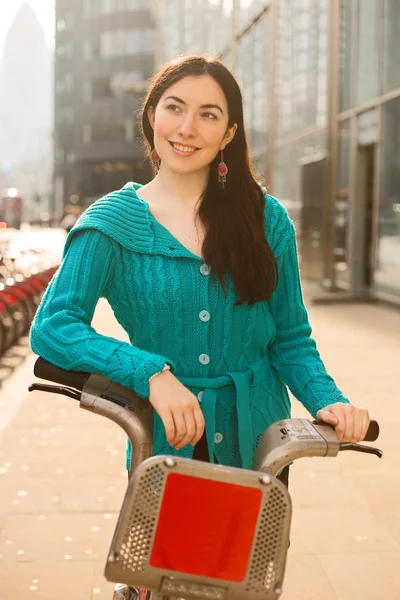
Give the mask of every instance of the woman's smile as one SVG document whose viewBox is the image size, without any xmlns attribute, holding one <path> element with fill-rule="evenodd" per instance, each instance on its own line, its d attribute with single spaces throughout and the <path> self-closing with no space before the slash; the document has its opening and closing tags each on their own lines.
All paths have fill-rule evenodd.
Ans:
<svg viewBox="0 0 400 600">
<path fill-rule="evenodd" d="M 199 149 L 199 148 L 189 145 L 179 143 L 171 142 L 172 141 L 169 142 L 175 153 L 181 156 L 191 156 L 195 154 Z"/>
</svg>

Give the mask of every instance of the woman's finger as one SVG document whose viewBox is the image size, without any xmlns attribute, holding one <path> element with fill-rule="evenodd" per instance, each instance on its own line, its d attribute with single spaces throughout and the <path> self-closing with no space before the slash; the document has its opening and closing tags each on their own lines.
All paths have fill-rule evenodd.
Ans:
<svg viewBox="0 0 400 600">
<path fill-rule="evenodd" d="M 175 427 L 175 435 L 171 443 L 172 446 L 176 447 L 179 443 L 184 437 L 186 433 L 186 425 L 182 409 L 178 408 L 172 409 L 172 416 L 174 421 Z"/>
<path fill-rule="evenodd" d="M 343 404 L 337 403 L 328 408 L 330 409 L 336 418 L 335 432 L 340 442 L 344 439 L 345 432 L 346 428 L 346 420 L 343 408 Z"/>
<path fill-rule="evenodd" d="M 362 432 L 363 414 L 362 410 L 358 409 L 355 409 L 353 413 L 353 431 L 351 439 L 352 444 L 353 443 L 357 443 L 362 440 L 363 437 Z"/>
<path fill-rule="evenodd" d="M 175 438 L 176 432 L 174 420 L 172 414 L 170 410 L 166 409 L 167 410 L 163 410 L 157 411 L 160 418 L 164 426 L 167 440 L 169 444 L 172 444 L 173 439 Z"/>
<path fill-rule="evenodd" d="M 360 409 L 361 413 L 361 428 L 359 442 L 363 441 L 367 433 L 370 423 L 370 418 L 368 410 L 364 409 Z"/>
<path fill-rule="evenodd" d="M 205 422 L 204 417 L 199 405 L 195 408 L 193 415 L 194 413 L 194 418 L 196 426 L 196 432 L 194 437 L 192 441 L 192 445 L 196 445 L 200 440 L 204 432 L 205 426 Z"/>
<path fill-rule="evenodd" d="M 186 432 L 184 436 L 179 443 L 175 445 L 176 449 L 179 450 L 183 448 L 191 442 L 195 434 L 196 430 L 196 425 L 192 409 L 191 411 L 187 411 L 183 413 L 183 417 L 185 422 Z"/>
<path fill-rule="evenodd" d="M 335 426 L 338 424 L 338 418 L 334 413 L 329 410 L 324 409 L 320 409 L 317 413 L 316 416 L 318 421 L 322 421 L 330 425 Z"/>
<path fill-rule="evenodd" d="M 344 432 L 342 440 L 344 442 L 351 442 L 353 438 L 355 415 L 354 406 L 346 404 L 348 405 L 343 405 L 344 428 Z"/>
</svg>

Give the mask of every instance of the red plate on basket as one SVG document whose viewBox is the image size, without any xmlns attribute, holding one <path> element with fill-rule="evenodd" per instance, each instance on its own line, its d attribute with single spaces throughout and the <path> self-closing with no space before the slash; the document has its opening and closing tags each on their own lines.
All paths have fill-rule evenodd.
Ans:
<svg viewBox="0 0 400 600">
<path fill-rule="evenodd" d="M 263 494 L 259 489 L 175 473 L 170 473 L 167 478 L 150 560 L 150 564 L 154 567 L 178 572 L 236 582 L 243 581 L 246 575 Z"/>
</svg>

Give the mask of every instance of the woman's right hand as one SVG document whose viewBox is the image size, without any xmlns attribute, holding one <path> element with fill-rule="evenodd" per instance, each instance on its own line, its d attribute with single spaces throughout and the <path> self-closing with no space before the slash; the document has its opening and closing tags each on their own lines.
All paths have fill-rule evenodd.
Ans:
<svg viewBox="0 0 400 600">
<path fill-rule="evenodd" d="M 149 400 L 161 419 L 165 428 L 166 436 L 169 444 L 179 450 L 189 444 L 194 446 L 201 438 L 203 434 L 205 425 L 204 418 L 197 397 L 184 386 L 171 372 L 167 370 L 159 374 L 150 381 L 149 386 L 150 393 Z"/>
</svg>

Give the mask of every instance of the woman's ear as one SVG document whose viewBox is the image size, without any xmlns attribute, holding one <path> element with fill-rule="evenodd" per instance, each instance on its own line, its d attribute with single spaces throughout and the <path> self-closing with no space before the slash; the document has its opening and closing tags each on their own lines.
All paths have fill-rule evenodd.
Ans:
<svg viewBox="0 0 400 600">
<path fill-rule="evenodd" d="M 224 137 L 220 150 L 224 150 L 227 145 L 231 142 L 234 137 L 237 130 L 237 124 L 235 123 L 232 127 L 228 129 Z"/>
<path fill-rule="evenodd" d="M 154 110 L 152 106 L 149 106 L 147 110 L 147 115 L 151 126 L 154 130 Z"/>
</svg>

